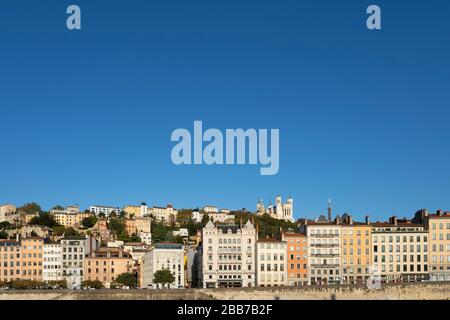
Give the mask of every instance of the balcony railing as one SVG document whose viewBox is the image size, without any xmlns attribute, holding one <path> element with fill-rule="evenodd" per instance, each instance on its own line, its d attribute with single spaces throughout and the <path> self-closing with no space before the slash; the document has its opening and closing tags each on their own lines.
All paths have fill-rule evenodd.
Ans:
<svg viewBox="0 0 450 320">
<path fill-rule="evenodd" d="M 316 268 L 335 268 L 339 267 L 339 264 L 311 264 L 311 267 Z"/>
<path fill-rule="evenodd" d="M 334 237 L 338 238 L 339 236 L 339 234 L 310 234 L 309 237 L 316 238 L 336 238 Z"/>
<path fill-rule="evenodd" d="M 333 258 L 334 257 L 338 257 L 339 255 L 339 253 L 331 253 L 333 254 L 327 253 L 314 253 L 316 254 L 311 254 L 312 257 L 316 257 L 321 258 L 319 257 L 325 258 L 329 257 Z"/>
<path fill-rule="evenodd" d="M 330 247 L 338 247 L 341 245 L 338 243 L 328 243 L 326 244 L 310 244 L 310 247 L 325 247 L 323 248 Z"/>
</svg>

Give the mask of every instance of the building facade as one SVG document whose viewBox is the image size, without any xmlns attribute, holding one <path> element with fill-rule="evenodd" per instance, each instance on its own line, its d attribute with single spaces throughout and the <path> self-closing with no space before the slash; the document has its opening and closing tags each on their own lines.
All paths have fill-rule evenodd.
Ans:
<svg viewBox="0 0 450 320">
<path fill-rule="evenodd" d="M 313 221 L 306 220 L 300 226 L 301 231 L 307 235 L 308 251 L 308 284 L 313 285 L 340 284 L 342 280 L 341 251 L 341 226 L 336 222 L 330 222 L 323 216 Z"/>
<path fill-rule="evenodd" d="M 83 280 L 84 272 L 84 262 L 85 256 L 97 249 L 97 241 L 92 237 L 86 238 L 82 236 L 69 236 L 61 239 L 62 257 L 62 273 L 63 279 L 67 281 L 68 288 L 72 289 L 76 289 L 80 288 Z"/>
<path fill-rule="evenodd" d="M 429 278 L 428 262 L 428 234 L 423 225 L 414 223 L 407 220 L 398 221 L 397 217 L 391 217 L 388 222 L 381 223 L 377 222 L 372 225 L 372 248 L 374 273 L 381 276 L 383 282 L 404 282 L 426 280 Z"/>
<path fill-rule="evenodd" d="M 256 229 L 249 219 L 244 226 L 238 225 L 221 225 L 215 226 L 211 221 L 203 228 L 202 233 L 203 244 L 202 253 L 202 280 L 204 288 L 231 287 L 253 287 L 256 285 L 255 260 Z"/>
<path fill-rule="evenodd" d="M 62 280 L 62 251 L 60 243 L 45 243 L 43 247 L 43 261 L 42 280 L 47 282 L 50 281 L 57 281 Z"/>
<path fill-rule="evenodd" d="M 144 261 L 142 270 L 143 274 L 141 288 L 150 288 L 154 289 L 162 287 L 161 285 L 154 282 L 154 275 L 157 271 L 165 269 L 170 271 L 174 277 L 174 282 L 165 286 L 169 288 L 183 288 L 185 284 L 185 270 L 184 247 L 183 245 L 175 243 L 157 243 L 151 250 L 145 253 Z"/>
<path fill-rule="evenodd" d="M 114 212 L 115 213 L 118 215 L 122 211 L 119 207 L 115 207 L 105 206 L 93 205 L 95 206 L 90 206 L 89 211 L 97 216 L 101 215 L 99 214 L 103 214 L 107 217 L 109 217 L 110 214 Z"/>
<path fill-rule="evenodd" d="M 63 210 L 50 210 L 50 214 L 52 214 L 57 222 L 62 225 L 66 227 L 70 227 L 77 228 L 81 226 L 84 219 L 92 215 L 92 213 L 88 212 L 80 212 L 78 206 L 68 206 Z"/>
<path fill-rule="evenodd" d="M 341 229 L 341 251 L 342 255 L 341 259 L 342 265 L 342 282 L 346 284 L 364 284 L 372 274 L 372 240 L 371 233 L 372 229 L 367 217 L 365 223 L 354 222 L 352 216 L 344 214 L 342 218 Z"/>
<path fill-rule="evenodd" d="M 166 223 L 170 223 L 176 220 L 176 217 L 178 212 L 176 209 L 175 210 L 171 204 L 168 204 L 165 208 L 163 207 L 158 207 L 154 206 L 148 210 L 148 214 L 149 214 L 154 217 L 155 220 Z"/>
<path fill-rule="evenodd" d="M 287 286 L 287 245 L 286 241 L 266 238 L 257 240 L 256 245 L 256 286 Z"/>
<path fill-rule="evenodd" d="M 292 286 L 300 286 L 308 284 L 308 249 L 307 238 L 305 234 L 290 232 L 282 232 L 282 238 L 287 244 L 287 285 Z"/>
<path fill-rule="evenodd" d="M 83 280 L 94 281 L 101 281 L 106 288 L 110 288 L 112 284 L 114 284 L 118 276 L 123 273 L 131 273 L 134 265 L 134 262 L 131 255 L 120 248 L 101 247 L 86 256 L 84 263 L 84 269 Z"/>
</svg>

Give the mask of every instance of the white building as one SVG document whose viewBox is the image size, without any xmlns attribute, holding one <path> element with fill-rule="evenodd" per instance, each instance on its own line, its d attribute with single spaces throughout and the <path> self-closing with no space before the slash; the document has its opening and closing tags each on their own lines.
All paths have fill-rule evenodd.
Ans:
<svg viewBox="0 0 450 320">
<path fill-rule="evenodd" d="M 257 263 L 256 272 L 257 286 L 287 286 L 287 242 L 276 239 L 261 239 L 257 241 L 256 250 L 256 259 Z"/>
<path fill-rule="evenodd" d="M 62 275 L 64 280 L 66 280 L 69 289 L 79 289 L 83 280 L 84 264 L 84 260 L 86 255 L 91 253 L 97 249 L 97 241 L 92 237 L 86 238 L 82 236 L 68 236 L 61 239 L 62 259 Z"/>
<path fill-rule="evenodd" d="M 171 221 L 175 221 L 178 212 L 176 209 L 175 210 L 171 204 L 168 204 L 165 208 L 163 207 L 159 207 L 153 206 L 152 208 L 148 209 L 148 214 L 152 215 L 156 220 L 161 222 L 170 223 Z"/>
<path fill-rule="evenodd" d="M 57 243 L 46 243 L 43 247 L 43 274 L 42 272 L 43 281 L 55 281 L 62 280 L 62 251 L 61 244 Z"/>
<path fill-rule="evenodd" d="M 230 287 L 255 287 L 255 254 L 256 230 L 250 220 L 242 227 L 239 225 L 221 225 L 215 226 L 211 221 L 203 228 L 202 233 L 203 244 L 202 253 L 202 280 L 204 288 Z"/>
<path fill-rule="evenodd" d="M 189 236 L 188 229 L 186 228 L 181 228 L 178 230 L 174 230 L 173 232 L 173 236 L 187 237 Z"/>
<path fill-rule="evenodd" d="M 193 210 L 192 213 L 191 218 L 192 216 L 192 218 L 196 223 L 200 223 L 203 219 L 204 214 L 197 210 Z"/>
<path fill-rule="evenodd" d="M 342 280 L 341 247 L 341 225 L 329 221 L 323 215 L 317 219 L 313 221 L 309 220 L 305 220 L 300 226 L 300 232 L 307 234 L 308 248 L 308 285 L 340 284 Z"/>
<path fill-rule="evenodd" d="M 261 215 L 266 214 L 270 215 L 272 218 L 289 221 L 294 222 L 294 218 L 293 201 L 292 197 L 288 197 L 287 203 L 282 203 L 282 198 L 278 195 L 276 198 L 276 203 L 274 207 L 271 203 L 266 209 L 261 198 L 257 205 L 257 214 Z"/>
<path fill-rule="evenodd" d="M 214 222 L 226 223 L 226 222 L 230 223 L 234 223 L 234 221 L 235 215 L 226 213 L 219 212 L 221 213 L 208 213 L 208 217 Z"/>
<path fill-rule="evenodd" d="M 154 283 L 154 275 L 157 271 L 165 269 L 170 271 L 174 275 L 175 281 L 166 287 L 173 288 L 183 288 L 185 283 L 184 256 L 184 249 L 183 245 L 174 243 L 159 243 L 154 246 L 154 248 L 145 254 L 143 266 L 142 288 L 151 288 L 155 289 L 161 287 L 161 285 Z"/>
<path fill-rule="evenodd" d="M 122 210 L 118 207 L 114 207 L 104 206 L 93 205 L 95 206 L 90 206 L 90 207 L 89 211 L 94 213 L 97 216 L 102 213 L 107 217 L 113 212 L 117 213 L 118 215 L 121 211 Z"/>
<path fill-rule="evenodd" d="M 218 212 L 218 207 L 209 205 L 207 205 L 202 208 L 202 211 L 209 214 L 210 213 L 218 213 L 219 211 Z"/>
<path fill-rule="evenodd" d="M 140 238 L 142 242 L 148 245 L 151 245 L 152 241 L 152 234 L 149 232 L 147 232 L 139 231 L 137 234 L 139 238 Z"/>
</svg>

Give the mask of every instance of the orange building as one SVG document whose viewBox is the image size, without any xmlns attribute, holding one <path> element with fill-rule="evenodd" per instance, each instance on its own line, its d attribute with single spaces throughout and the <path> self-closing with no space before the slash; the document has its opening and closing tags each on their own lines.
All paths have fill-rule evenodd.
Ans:
<svg viewBox="0 0 450 320">
<path fill-rule="evenodd" d="M 308 279 L 307 257 L 308 255 L 307 238 L 305 234 L 290 232 L 283 232 L 282 236 L 282 240 L 287 242 L 287 280 L 288 285 L 293 286 L 307 285 Z"/>
<path fill-rule="evenodd" d="M 132 272 L 134 262 L 130 254 L 126 252 L 124 252 L 122 248 L 110 248 L 102 247 L 85 257 L 84 268 L 84 280 L 88 280 L 93 281 L 97 280 L 103 283 L 108 289 L 115 281 L 120 274 L 125 273 Z"/>
<path fill-rule="evenodd" d="M 27 279 L 31 280 L 42 281 L 43 259 L 43 248 L 44 242 L 42 238 L 26 238 L 21 240 L 22 270 L 22 279 Z"/>
<path fill-rule="evenodd" d="M 14 240 L 0 240 L 0 281 L 27 280 L 31 280 L 42 281 L 43 257 L 43 238 L 25 238 L 20 241 Z"/>
</svg>

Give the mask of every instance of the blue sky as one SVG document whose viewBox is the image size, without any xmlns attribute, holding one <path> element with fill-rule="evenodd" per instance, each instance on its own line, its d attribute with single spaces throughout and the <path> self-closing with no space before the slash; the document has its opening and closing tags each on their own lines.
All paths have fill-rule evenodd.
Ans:
<svg viewBox="0 0 450 320">
<path fill-rule="evenodd" d="M 273 1 L 225 0 L 165 1 L 61 1 L 1 0 L 0 8 L 0 203 L 11 202 L 18 205 L 34 200 L 46 208 L 77 203 L 84 208 L 92 204 L 120 206 L 145 202 L 157 205 L 172 203 L 177 207 L 194 207 L 210 204 L 235 209 L 244 207 L 254 210 L 259 196 L 269 203 L 278 194 L 294 197 L 295 217 L 313 217 L 325 212 L 328 198 L 332 197 L 336 213 L 348 212 L 359 218 L 369 214 L 372 220 L 384 219 L 391 215 L 410 216 L 419 208 L 450 210 L 449 122 L 450 116 L 450 26 L 448 18 L 450 3 L 445 0 L 421 1 Z M 171 161 L 171 132 L 178 127 L 192 129 L 194 120 L 202 120 L 205 128 L 280 128 L 280 172 L 274 176 L 259 176 L 259 166 L 174 166 Z M 77 3 L 82 9 L 82 31 L 70 31 L 65 28 L 66 7 Z M 366 7 L 376 3 L 382 8 L 382 31 L 370 31 L 365 27 Z"/>
</svg>

